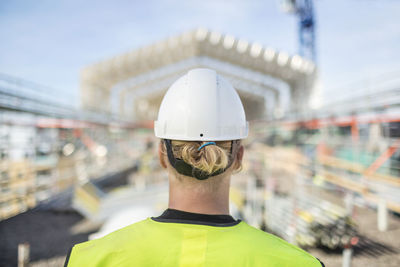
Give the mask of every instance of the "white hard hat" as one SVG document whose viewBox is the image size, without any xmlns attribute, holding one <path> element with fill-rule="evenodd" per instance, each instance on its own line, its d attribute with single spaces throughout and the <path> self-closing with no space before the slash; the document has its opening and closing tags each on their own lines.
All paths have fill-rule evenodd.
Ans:
<svg viewBox="0 0 400 267">
<path fill-rule="evenodd" d="M 246 138 L 248 134 L 248 127 L 243 106 L 239 96 L 231 84 L 213 70 L 201 68 L 191 70 L 185 75 L 177 80 L 167 91 L 162 101 L 159 111 L 157 120 L 154 124 L 155 135 L 160 138 L 165 139 L 195 141 L 213 141 L 234 140 Z"/>
</svg>

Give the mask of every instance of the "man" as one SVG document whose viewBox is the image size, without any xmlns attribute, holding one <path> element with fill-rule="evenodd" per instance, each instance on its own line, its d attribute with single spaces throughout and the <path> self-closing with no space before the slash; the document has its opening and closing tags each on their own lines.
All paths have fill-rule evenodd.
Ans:
<svg viewBox="0 0 400 267">
<path fill-rule="evenodd" d="M 74 246 L 66 265 L 70 267 L 80 266 L 239 266 L 323 266 L 315 257 L 277 237 L 254 228 L 239 220 L 235 220 L 229 213 L 229 193 L 230 179 L 233 172 L 240 170 L 244 149 L 240 141 L 248 136 L 248 125 L 240 98 L 231 85 L 214 71 L 207 69 L 194 69 L 176 81 L 169 89 L 163 99 L 155 126 L 155 135 L 161 139 L 159 146 L 160 165 L 168 171 L 169 183 L 169 207 L 162 215 L 144 220 L 114 232 L 100 239 L 86 242 Z"/>
</svg>

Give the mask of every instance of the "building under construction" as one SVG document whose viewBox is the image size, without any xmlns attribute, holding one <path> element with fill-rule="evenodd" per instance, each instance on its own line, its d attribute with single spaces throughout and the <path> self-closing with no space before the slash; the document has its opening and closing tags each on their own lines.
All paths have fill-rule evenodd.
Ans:
<svg viewBox="0 0 400 267">
<path fill-rule="evenodd" d="M 277 235 L 312 252 L 329 266 L 341 262 L 341 252 L 353 248 L 356 266 L 367 263 L 377 267 L 379 262 L 385 262 L 387 266 L 399 266 L 400 205 L 400 81 L 395 79 L 388 83 L 377 83 L 370 93 L 363 91 L 350 97 L 318 107 L 318 67 L 308 59 L 227 35 L 205 29 L 197 29 L 85 67 L 81 73 L 81 108 L 72 107 L 44 93 L 33 83 L 5 75 L 0 75 L 0 187 L 0 251 L 0 266 L 14 266 L 17 261 L 17 247 L 28 249 L 24 242 L 30 243 L 32 266 L 50 266 L 62 263 L 69 245 L 89 239 L 97 238 L 141 219 L 159 214 L 167 205 L 167 177 L 158 164 L 156 149 L 158 142 L 153 133 L 153 122 L 164 94 L 173 81 L 191 69 L 201 67 L 212 68 L 228 79 L 239 93 L 250 125 L 250 136 L 245 141 L 246 152 L 243 171 L 234 177 L 231 195 L 231 213 L 254 226 Z M 68 240 L 65 245 L 52 251 L 36 245 L 41 229 L 35 228 L 36 220 L 46 220 L 56 228 L 65 228 L 69 231 L 50 232 L 55 240 Z"/>
</svg>

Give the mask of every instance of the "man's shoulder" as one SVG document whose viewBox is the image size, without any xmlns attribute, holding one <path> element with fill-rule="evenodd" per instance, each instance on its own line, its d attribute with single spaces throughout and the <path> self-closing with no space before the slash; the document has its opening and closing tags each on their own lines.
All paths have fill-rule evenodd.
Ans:
<svg viewBox="0 0 400 267">
<path fill-rule="evenodd" d="M 247 233 L 244 238 L 250 239 L 245 243 L 251 244 L 249 248 L 255 253 L 259 255 L 264 255 L 267 257 L 276 257 L 281 259 L 286 259 L 289 261 L 295 261 L 293 262 L 308 264 L 303 266 L 322 266 L 318 259 L 302 249 L 272 234 L 263 231 L 253 227 L 244 223 L 244 228 Z M 301 266 L 299 265 L 293 265 L 296 266 Z"/>
<path fill-rule="evenodd" d="M 109 246 L 115 247 L 116 242 L 120 246 L 123 242 L 128 242 L 132 240 L 132 236 L 139 235 L 143 234 L 143 232 L 148 224 L 150 219 L 148 218 L 141 221 L 131 224 L 120 229 L 114 231 L 100 238 L 91 240 L 75 245 L 74 248 L 79 248 L 86 249 L 95 245 L 96 245 L 97 249 L 100 245 L 106 246 L 111 245 Z"/>
<path fill-rule="evenodd" d="M 80 266 L 75 264 L 77 262 L 81 263 L 88 260 L 93 262 L 94 259 L 99 261 L 106 257 L 110 257 L 110 255 L 117 255 L 124 250 L 127 245 L 131 246 L 138 243 L 134 242 L 131 242 L 133 238 L 136 239 L 140 236 L 144 234 L 143 230 L 147 227 L 145 227 L 149 222 L 149 219 L 145 219 L 136 223 L 134 223 L 125 227 L 108 234 L 106 236 L 96 239 L 91 240 L 74 245 L 70 251 L 69 255 L 67 256 L 66 265 L 64 266 Z"/>
</svg>

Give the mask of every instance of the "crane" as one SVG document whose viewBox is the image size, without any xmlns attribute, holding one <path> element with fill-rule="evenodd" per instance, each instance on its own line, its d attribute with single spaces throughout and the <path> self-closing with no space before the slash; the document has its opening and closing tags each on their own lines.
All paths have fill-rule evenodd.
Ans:
<svg viewBox="0 0 400 267">
<path fill-rule="evenodd" d="M 299 19 L 298 27 L 299 25 L 299 54 L 304 57 L 316 62 L 315 39 L 315 21 L 313 7 L 313 0 L 285 0 L 281 2 L 281 6 L 284 11 L 288 13 L 296 14 Z"/>
</svg>

